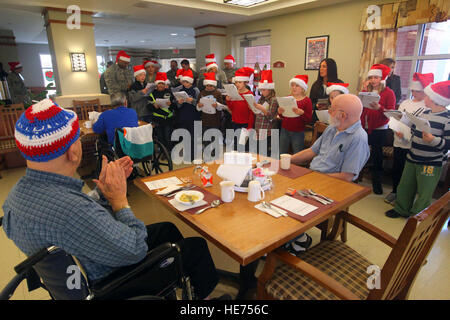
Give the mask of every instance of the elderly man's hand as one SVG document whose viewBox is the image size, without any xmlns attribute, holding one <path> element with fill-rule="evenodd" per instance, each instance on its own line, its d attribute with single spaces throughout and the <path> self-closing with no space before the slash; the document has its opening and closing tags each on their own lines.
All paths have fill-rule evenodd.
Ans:
<svg viewBox="0 0 450 320">
<path fill-rule="evenodd" d="M 117 161 L 111 162 L 105 164 L 105 158 L 103 159 L 104 167 L 102 168 L 102 172 L 98 180 L 93 180 L 103 195 L 110 203 L 114 211 L 118 211 L 128 205 L 128 202 L 126 197 L 127 187 L 127 183 L 125 171 L 121 164 Z"/>
</svg>

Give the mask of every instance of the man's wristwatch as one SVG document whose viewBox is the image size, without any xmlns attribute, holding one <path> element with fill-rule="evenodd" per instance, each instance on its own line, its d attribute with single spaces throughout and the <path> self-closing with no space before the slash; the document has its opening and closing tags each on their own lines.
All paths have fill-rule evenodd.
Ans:
<svg viewBox="0 0 450 320">
<path fill-rule="evenodd" d="M 114 210 L 115 213 L 120 211 L 124 209 L 131 209 L 131 208 L 128 204 L 126 205 L 125 205 L 121 207 L 117 210 Z"/>
</svg>

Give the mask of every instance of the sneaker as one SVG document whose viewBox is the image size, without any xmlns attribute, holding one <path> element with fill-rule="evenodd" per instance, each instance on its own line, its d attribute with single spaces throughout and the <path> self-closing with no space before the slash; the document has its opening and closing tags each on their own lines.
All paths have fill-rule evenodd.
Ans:
<svg viewBox="0 0 450 320">
<path fill-rule="evenodd" d="M 390 193 L 385 197 L 384 201 L 389 204 L 393 205 L 396 199 L 396 193 L 390 192 L 392 193 Z"/>
<path fill-rule="evenodd" d="M 394 210 L 396 209 L 392 209 L 386 212 L 385 213 L 386 216 L 390 218 L 397 218 L 402 216 Z"/>
<path fill-rule="evenodd" d="M 300 253 L 305 251 L 310 247 L 312 243 L 312 238 L 307 234 L 305 233 L 300 236 L 287 244 L 287 247 L 285 244 L 285 248 L 289 251 L 290 254 L 296 256 Z"/>
</svg>

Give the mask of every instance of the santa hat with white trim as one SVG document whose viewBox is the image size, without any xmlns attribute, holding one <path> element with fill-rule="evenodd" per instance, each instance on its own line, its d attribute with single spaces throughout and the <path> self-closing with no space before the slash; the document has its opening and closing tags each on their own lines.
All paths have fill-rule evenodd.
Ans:
<svg viewBox="0 0 450 320">
<path fill-rule="evenodd" d="M 168 84 L 169 84 L 169 81 L 167 77 L 167 74 L 162 72 L 157 72 L 156 75 L 155 80 L 155 84 L 161 83 Z"/>
<path fill-rule="evenodd" d="M 9 66 L 10 66 L 10 70 L 13 71 L 15 70 L 23 67 L 20 62 L 8 62 Z"/>
<path fill-rule="evenodd" d="M 293 83 L 295 83 L 301 87 L 306 91 L 307 91 L 308 87 L 307 82 L 308 84 L 308 75 L 296 75 L 295 77 L 290 80 L 289 85 L 290 85 Z"/>
<path fill-rule="evenodd" d="M 184 70 L 181 79 L 181 81 L 186 81 L 192 84 L 193 84 L 194 80 L 194 76 L 192 70 L 190 69 L 186 70 Z"/>
<path fill-rule="evenodd" d="M 176 77 L 175 78 L 181 81 L 182 76 L 184 71 L 184 69 L 180 68 L 182 69 L 178 69 L 176 75 Z"/>
<path fill-rule="evenodd" d="M 371 76 L 376 76 L 381 77 L 381 80 L 385 80 L 391 71 L 391 70 L 388 66 L 381 64 L 374 64 L 369 71 L 367 75 L 367 78 Z"/>
<path fill-rule="evenodd" d="M 440 106 L 447 107 L 450 103 L 450 80 L 445 81 L 432 84 L 428 85 L 424 90 L 424 93 L 436 104 Z"/>
<path fill-rule="evenodd" d="M 234 57 L 231 54 L 227 55 L 224 59 L 224 63 L 230 63 L 234 64 L 235 62 L 235 61 Z"/>
<path fill-rule="evenodd" d="M 215 55 L 214 53 L 210 54 L 209 54 L 205 56 L 205 63 L 207 64 L 211 62 L 216 62 Z"/>
<path fill-rule="evenodd" d="M 239 81 L 242 82 L 246 82 L 250 81 L 250 77 L 253 73 L 254 71 L 255 70 L 249 67 L 245 67 L 238 69 L 235 73 L 235 77 L 233 78 L 233 82 Z"/>
<path fill-rule="evenodd" d="M 214 72 L 209 72 L 211 73 L 204 73 L 205 78 L 203 82 L 204 86 L 209 85 L 217 86 L 216 75 Z"/>
<path fill-rule="evenodd" d="M 334 91 L 339 91 L 344 94 L 348 94 L 349 92 L 348 88 L 349 84 L 347 83 L 334 83 L 328 82 L 327 84 L 326 93 L 327 95 L 331 95 L 329 94 Z"/>
<path fill-rule="evenodd" d="M 262 71 L 261 72 L 261 77 L 260 81 L 258 85 L 258 89 L 260 90 L 265 89 L 271 89 L 273 90 L 275 88 L 272 76 L 272 70 L 264 70 Z"/>
<path fill-rule="evenodd" d="M 216 62 L 209 62 L 211 63 L 207 63 L 206 67 L 206 71 L 208 71 L 213 68 L 214 68 L 214 67 L 218 69 L 218 66 Z"/>
<path fill-rule="evenodd" d="M 74 142 L 79 138 L 80 131 L 77 114 L 71 110 L 61 108 L 49 99 L 44 99 L 28 108 L 21 116 L 16 123 L 15 128 L 15 140 L 19 150 L 25 159 L 36 162 L 46 162 L 57 158 L 63 155 Z"/>
<path fill-rule="evenodd" d="M 134 77 L 135 77 L 140 74 L 142 73 L 146 74 L 146 71 L 143 65 L 138 65 L 133 67 L 134 73 Z"/>
<path fill-rule="evenodd" d="M 130 56 L 124 51 L 122 50 L 120 51 L 119 51 L 116 57 L 116 63 L 120 60 L 126 62 L 130 62 L 131 60 Z"/>
<path fill-rule="evenodd" d="M 415 72 L 417 73 L 414 73 L 413 78 L 410 85 L 410 90 L 418 91 L 422 91 L 430 84 L 434 82 L 434 74 L 432 73 L 423 74 L 419 73 Z"/>
</svg>

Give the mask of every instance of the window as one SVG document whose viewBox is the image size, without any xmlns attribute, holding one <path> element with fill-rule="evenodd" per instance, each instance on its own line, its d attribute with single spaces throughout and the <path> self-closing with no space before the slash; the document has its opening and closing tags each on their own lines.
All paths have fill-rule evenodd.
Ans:
<svg viewBox="0 0 450 320">
<path fill-rule="evenodd" d="M 433 73 L 435 82 L 444 81 L 450 79 L 450 19 L 445 22 L 437 23 L 432 23 L 403 27 L 398 29 L 396 47 L 397 53 L 395 73 L 401 77 L 402 93 L 402 100 L 409 99 L 411 95 L 409 87 L 414 72 L 425 73 Z"/>
<path fill-rule="evenodd" d="M 42 73 L 43 74 L 44 86 L 46 87 L 50 84 L 52 84 L 54 88 L 55 86 L 55 81 L 52 64 L 52 60 L 51 55 L 47 54 L 40 54 L 40 58 Z M 56 94 L 56 90 L 48 90 L 47 98 L 48 96 Z"/>
<path fill-rule="evenodd" d="M 270 45 L 264 45 L 262 46 L 258 46 L 248 47 L 244 48 L 244 67 L 254 68 L 256 63 L 258 63 L 261 70 L 266 66 L 266 69 L 270 69 L 270 55 L 271 49 Z"/>
<path fill-rule="evenodd" d="M 97 55 L 97 64 L 99 75 L 100 77 L 106 70 L 106 64 L 103 56 L 99 55 Z"/>
<path fill-rule="evenodd" d="M 174 60 L 178 62 L 178 67 L 180 70 L 181 66 L 181 61 L 186 60 L 183 58 L 172 58 L 170 59 L 160 59 L 159 62 L 161 65 L 160 72 L 166 72 L 170 71 L 170 63 L 173 59 Z M 193 59 L 185 59 L 189 61 L 190 65 L 190 67 L 194 70 L 196 70 L 196 60 L 195 58 Z"/>
</svg>

